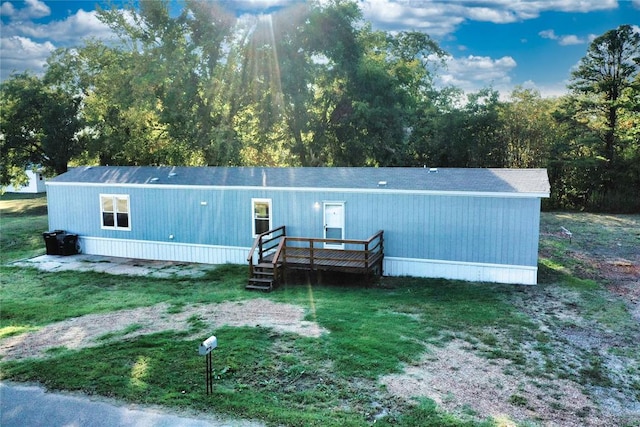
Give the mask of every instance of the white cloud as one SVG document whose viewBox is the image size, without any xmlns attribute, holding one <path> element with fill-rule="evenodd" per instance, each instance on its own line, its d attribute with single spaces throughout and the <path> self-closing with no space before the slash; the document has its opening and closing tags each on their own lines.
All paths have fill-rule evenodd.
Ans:
<svg viewBox="0 0 640 427">
<path fill-rule="evenodd" d="M 46 24 L 37 24 L 33 22 L 11 22 L 3 27 L 3 34 L 7 35 L 27 37 L 35 39 L 48 39 L 56 42 L 67 43 L 71 42 L 79 44 L 83 38 L 92 37 L 103 39 L 110 37 L 112 33 L 108 26 L 98 20 L 96 11 L 86 12 L 81 9 L 74 14 L 61 21 L 52 21 Z"/>
<path fill-rule="evenodd" d="M 22 72 L 28 70 L 37 73 L 41 73 L 48 57 L 52 51 L 56 48 L 51 42 L 38 43 L 28 38 L 18 36 L 2 37 L 0 43 L 2 53 L 2 59 L 0 69 L 0 78 L 3 80 L 8 77 L 12 72 Z"/>
<path fill-rule="evenodd" d="M 524 82 L 521 86 L 525 89 L 530 89 L 537 90 L 543 98 L 552 97 L 559 97 L 568 94 L 567 82 L 559 82 L 554 84 L 540 85 L 533 81 L 529 80 Z"/>
<path fill-rule="evenodd" d="M 0 5 L 0 16 L 5 16 L 10 17 L 14 15 L 15 13 L 15 9 L 11 2 L 5 2 Z"/>
<path fill-rule="evenodd" d="M 569 12 L 586 12 L 618 8 L 618 0 L 600 0 L 596 1 L 576 0 L 548 0 L 540 1 L 518 0 L 486 0 L 482 1 L 468 0 L 464 1 L 434 0 L 409 1 L 395 0 L 359 0 L 365 18 L 373 22 L 376 27 L 388 30 L 400 30 L 408 28 L 423 31 L 435 37 L 443 36 L 454 32 L 459 25 L 466 21 L 478 21 L 496 23 L 511 23 L 539 17 L 542 12 L 552 11 Z"/>
<path fill-rule="evenodd" d="M 453 32 L 457 26 L 464 22 L 464 17 L 451 13 L 447 13 L 448 5 L 429 1 L 412 3 L 398 2 L 391 0 L 363 0 L 360 4 L 364 17 L 378 27 L 388 30 L 395 30 L 410 29 L 423 31 L 433 36 L 441 36 Z"/>
<path fill-rule="evenodd" d="M 51 15 L 51 10 L 44 2 L 37 0 L 25 0 L 25 7 L 18 9 L 10 2 L 3 2 L 0 8 L 2 16 L 6 16 L 14 21 L 18 21 L 41 18 Z"/>
<path fill-rule="evenodd" d="M 555 34 L 555 31 L 551 29 L 547 30 L 540 31 L 539 33 L 538 33 L 540 37 L 547 39 L 550 39 L 555 40 L 559 37 Z"/>
<path fill-rule="evenodd" d="M 438 77 L 438 84 L 442 86 L 452 85 L 460 88 L 467 92 L 476 91 L 481 88 L 491 86 L 500 91 L 506 90 L 511 87 L 511 80 L 510 73 L 517 65 L 516 61 L 508 55 L 498 59 L 493 59 L 489 57 L 468 55 L 460 58 L 448 57 L 446 61 L 447 65 L 447 69 L 442 71 Z"/>
<path fill-rule="evenodd" d="M 566 35 L 559 38 L 559 44 L 563 46 L 572 45 L 582 44 L 586 43 L 586 40 L 578 37 L 579 36 L 573 35 Z"/>
<path fill-rule="evenodd" d="M 58 42 L 77 42 L 78 45 L 82 39 L 89 37 L 94 37 L 100 39 L 110 38 L 113 34 L 107 25 L 99 21 L 95 11 L 87 12 L 81 9 L 63 21 L 52 21 L 47 24 L 24 23 L 19 26 L 14 26 L 13 31 L 22 35 L 38 39 L 42 39 L 46 38 Z"/>
<path fill-rule="evenodd" d="M 232 4 L 234 9 L 241 10 L 250 13 L 258 13 L 269 9 L 285 7 L 295 3 L 296 0 L 233 0 Z"/>
<path fill-rule="evenodd" d="M 520 20 L 519 14 L 514 11 L 507 8 L 502 9 L 487 7 L 460 7 L 458 10 L 462 16 L 469 20 L 497 23 L 510 23 Z"/>
<path fill-rule="evenodd" d="M 43 2 L 36 0 L 26 0 L 25 2 L 27 6 L 26 8 L 22 9 L 28 18 L 39 18 L 49 16 L 51 12 L 50 8 Z"/>
<path fill-rule="evenodd" d="M 558 41 L 558 44 L 562 46 L 575 45 L 580 44 L 584 44 L 592 40 L 594 36 L 590 35 L 586 38 L 581 38 L 576 35 L 557 35 L 553 29 L 539 31 L 538 35 L 543 38 L 548 39 L 554 40 Z"/>
<path fill-rule="evenodd" d="M 87 12 L 81 9 L 63 20 L 51 21 L 45 24 L 39 24 L 30 20 L 22 21 L 18 19 L 24 16 L 37 16 L 36 10 L 41 14 L 46 11 L 38 0 L 30 0 L 27 6 L 14 13 L 7 24 L 2 24 L 2 48 L 0 52 L 0 80 L 4 80 L 14 71 L 20 72 L 28 70 L 38 74 L 43 72 L 43 66 L 50 54 L 56 47 L 65 46 L 80 46 L 85 38 L 92 38 L 106 40 L 114 37 L 113 33 L 106 25 L 99 21 L 95 11 Z M 4 13 L 9 13 L 12 6 L 5 6 L 9 2 L 4 2 L 1 7 Z"/>
</svg>

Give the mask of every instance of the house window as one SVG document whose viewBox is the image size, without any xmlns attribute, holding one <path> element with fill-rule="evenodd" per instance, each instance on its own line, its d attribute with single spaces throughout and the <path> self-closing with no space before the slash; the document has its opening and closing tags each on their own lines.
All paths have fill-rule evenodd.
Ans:
<svg viewBox="0 0 640 427">
<path fill-rule="evenodd" d="M 101 224 L 102 228 L 128 230 L 130 230 L 130 214 L 129 195 L 124 195 L 100 194 L 101 212 Z"/>
<path fill-rule="evenodd" d="M 272 229 L 271 206 L 271 199 L 252 199 L 252 231 L 254 237 L 271 229 Z"/>
</svg>

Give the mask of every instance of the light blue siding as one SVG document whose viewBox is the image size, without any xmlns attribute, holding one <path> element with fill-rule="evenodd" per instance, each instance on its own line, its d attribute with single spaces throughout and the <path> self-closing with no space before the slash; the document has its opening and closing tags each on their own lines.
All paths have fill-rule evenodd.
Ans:
<svg viewBox="0 0 640 427">
<path fill-rule="evenodd" d="M 288 236 L 323 237 L 323 201 L 345 202 L 345 238 L 350 239 L 365 239 L 381 228 L 385 233 L 385 255 L 392 257 L 535 266 L 537 262 L 540 199 L 536 197 L 486 197 L 372 192 L 310 191 L 299 192 L 279 190 L 146 187 L 79 185 L 49 185 L 48 190 L 50 229 L 62 229 L 84 236 L 149 241 L 244 247 L 251 247 L 252 198 L 272 198 L 272 222 L 274 226 L 286 225 Z M 100 229 L 100 193 L 105 194 L 129 194 L 131 231 Z"/>
</svg>

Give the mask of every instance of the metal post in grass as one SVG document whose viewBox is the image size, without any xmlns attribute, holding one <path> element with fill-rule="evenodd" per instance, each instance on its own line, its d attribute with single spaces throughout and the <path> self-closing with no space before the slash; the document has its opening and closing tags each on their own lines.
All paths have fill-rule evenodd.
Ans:
<svg viewBox="0 0 640 427">
<path fill-rule="evenodd" d="M 205 355 L 206 365 L 206 391 L 207 395 L 212 394 L 213 392 L 213 381 L 212 354 L 212 350 L 217 347 L 217 339 L 215 336 L 211 336 L 201 343 L 199 347 L 199 355 Z"/>
</svg>

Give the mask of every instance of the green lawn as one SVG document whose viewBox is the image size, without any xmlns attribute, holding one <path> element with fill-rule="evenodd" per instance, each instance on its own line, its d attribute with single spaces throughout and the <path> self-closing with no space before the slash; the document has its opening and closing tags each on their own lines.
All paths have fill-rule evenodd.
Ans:
<svg viewBox="0 0 640 427">
<path fill-rule="evenodd" d="M 36 195 L 28 194 L 7 194 L 0 196 L 0 264 L 4 265 L 10 261 L 36 256 L 45 253 L 42 234 L 48 228 L 47 216 L 46 197 L 41 194 Z"/>
<path fill-rule="evenodd" d="M 603 386 L 617 387 L 640 397 L 640 381 L 636 382 L 640 357 L 635 342 L 621 340 L 615 350 L 630 363 L 628 375 L 624 381 L 610 374 L 600 359 L 581 353 L 575 370 L 563 365 L 556 355 L 560 345 L 518 301 L 552 290 L 572 295 L 571 306 L 593 327 L 635 337 L 639 332 L 623 302 L 610 296 L 597 279 L 577 277 L 565 251 L 575 243 L 554 238 L 540 245 L 546 254 L 541 261 L 541 285 L 530 287 L 407 278 L 386 278 L 373 286 L 291 283 L 267 295 L 244 291 L 247 266 L 222 266 L 200 279 L 158 279 L 75 272 L 47 273 L 25 268 L 2 266 L 0 337 L 7 338 L 58 321 L 88 314 L 169 303 L 177 313 L 195 304 L 262 298 L 304 307 L 310 319 L 331 332 L 319 338 L 303 337 L 262 327 L 224 327 L 211 331 L 205 323 L 194 317 L 189 331 L 172 331 L 121 339 L 111 335 L 104 337 L 104 345 L 76 350 L 53 348 L 46 358 L 0 362 L 0 377 L 17 381 L 37 381 L 52 389 L 75 390 L 137 402 L 221 413 L 236 417 L 257 419 L 273 425 L 363 426 L 372 424 L 418 426 L 497 425 L 487 414 L 448 413 L 428 398 L 406 401 L 392 397 L 378 381 L 382 376 L 403 371 L 404 366 L 415 364 L 432 349 L 441 348 L 454 339 L 462 339 L 474 345 L 485 358 L 511 360 L 521 376 L 534 379 L 538 376 L 564 378 L 574 375 L 584 387 Z M 13 198 L 5 196 L 0 199 L 3 263 L 45 252 L 41 234 L 47 227 L 43 198 Z M 203 368 L 204 360 L 196 354 L 199 342 L 213 332 L 218 337 L 219 347 L 214 353 L 215 382 L 213 395 L 205 395 Z M 531 346 L 541 349 L 542 366 L 533 366 L 528 358 Z M 554 228 L 559 220 L 556 214 L 543 214 L 544 227 Z M 523 404 L 521 397 L 513 396 L 514 405 Z"/>
</svg>

